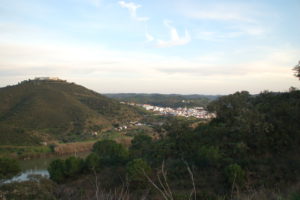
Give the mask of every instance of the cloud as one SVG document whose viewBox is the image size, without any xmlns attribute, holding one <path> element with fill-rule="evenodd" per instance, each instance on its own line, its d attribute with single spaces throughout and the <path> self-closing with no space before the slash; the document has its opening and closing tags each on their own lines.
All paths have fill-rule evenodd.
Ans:
<svg viewBox="0 0 300 200">
<path fill-rule="evenodd" d="M 172 22 L 165 20 L 167 21 L 164 21 L 165 26 L 169 29 L 170 33 L 170 40 L 167 41 L 163 40 L 158 40 L 157 45 L 157 47 L 162 48 L 168 47 L 177 46 L 188 44 L 191 40 L 191 38 L 189 33 L 186 29 L 185 31 L 185 35 L 182 37 L 179 36 L 177 31 L 174 27 L 170 25 L 171 23 Z"/>
<path fill-rule="evenodd" d="M 190 3 L 180 3 L 178 6 L 178 11 L 184 16 L 190 19 L 206 23 L 202 23 L 202 29 L 198 35 L 198 38 L 206 40 L 217 41 L 223 40 L 229 38 L 234 38 L 247 35 L 256 37 L 257 36 L 261 36 L 270 31 L 271 23 L 264 24 L 265 20 L 273 14 L 263 9 L 256 4 L 246 3 L 210 3 L 205 3 L 199 4 L 198 2 L 191 0 L 186 0 Z M 218 26 L 209 26 L 213 23 L 218 23 Z"/>
<path fill-rule="evenodd" d="M 149 42 L 154 41 L 154 36 L 151 35 L 148 31 L 148 29 L 146 25 L 145 27 L 145 32 L 146 42 Z"/>
<path fill-rule="evenodd" d="M 42 74 L 52 76 L 68 75 L 71 76 L 90 76 L 107 75 L 107 77 L 115 77 L 119 76 L 121 79 L 123 74 L 129 74 L 134 75 L 145 74 L 149 75 L 149 71 L 154 71 L 153 69 L 140 66 L 153 66 L 145 60 L 149 59 L 153 61 L 156 60 L 161 59 L 161 57 L 154 55 L 128 51 L 126 52 L 114 50 L 109 50 L 97 45 L 90 45 L 74 44 L 59 42 L 48 43 L 44 42 L 40 44 L 25 42 L 12 43 L 8 42 L 4 43 L 0 41 L 0 75 L 10 75 L 37 76 Z"/>
<path fill-rule="evenodd" d="M 254 36 L 258 36 L 264 34 L 266 31 L 266 29 L 262 27 L 255 25 L 249 25 L 247 26 L 241 26 L 239 27 L 242 33 Z"/>
<path fill-rule="evenodd" d="M 247 26 L 243 25 L 244 26 L 236 26 L 232 27 L 233 30 L 226 31 L 222 32 L 216 30 L 214 31 L 201 30 L 195 31 L 195 38 L 198 39 L 203 40 L 216 42 L 225 41 L 228 39 L 232 39 L 245 36 L 257 37 L 264 36 L 264 34 L 268 32 L 269 31 L 265 28 L 264 28 L 257 26 L 256 27 L 251 25 Z"/>
<path fill-rule="evenodd" d="M 147 32 L 146 31 L 145 36 L 148 42 L 150 42 L 154 40 L 154 37 Z"/>
<path fill-rule="evenodd" d="M 118 2 L 119 4 L 122 8 L 127 8 L 129 10 L 130 16 L 134 19 L 138 21 L 146 21 L 150 19 L 147 17 L 138 17 L 136 13 L 137 9 L 141 7 L 141 5 L 136 4 L 132 2 L 127 3 L 123 1 L 120 1 Z"/>
<path fill-rule="evenodd" d="M 215 11 L 206 11 L 200 10 L 202 11 L 194 12 L 190 12 L 188 15 L 189 17 L 197 19 L 203 19 L 220 20 L 229 20 L 246 21 L 252 21 L 252 20 L 243 16 L 238 13 L 231 12 Z"/>
<path fill-rule="evenodd" d="M 186 60 L 175 58 L 171 61 L 156 65 L 155 69 L 162 73 L 170 75 L 185 75 L 190 78 L 195 77 L 208 77 L 219 76 L 225 77 L 236 76 L 234 77 L 242 76 L 240 77 L 258 76 L 271 78 L 277 76 L 283 76 L 292 78 L 292 74 L 291 69 L 298 57 L 300 50 L 291 48 L 284 48 L 280 49 L 274 48 L 261 47 L 250 50 L 244 52 L 243 50 L 228 52 L 210 53 L 191 60 Z M 254 55 L 250 55 L 254 52 L 265 55 L 262 57 L 257 57 Z M 248 60 L 244 54 L 249 54 Z M 233 62 L 232 58 L 236 58 Z"/>
<path fill-rule="evenodd" d="M 0 43 L 0 75 L 1 79 L 0 86 L 17 83 L 19 81 L 37 76 L 57 76 L 72 82 L 77 82 L 97 91 L 114 92 L 151 92 L 174 93 L 205 93 L 209 94 L 220 93 L 231 93 L 237 90 L 247 90 L 256 93 L 264 89 L 282 91 L 292 85 L 296 85 L 298 80 L 293 77 L 291 69 L 299 58 L 299 50 L 287 48 L 273 49 L 265 48 L 252 50 L 265 56 L 258 58 L 252 57 L 248 61 L 238 60 L 246 52 L 230 52 L 208 53 L 197 58 L 187 60 L 176 56 L 166 58 L 162 56 L 147 54 L 140 52 L 124 52 L 112 51 L 98 46 L 80 45 L 73 45 L 61 43 L 54 43 L 32 44 L 31 42 L 14 44 Z M 234 62 L 231 58 L 235 58 Z"/>
<path fill-rule="evenodd" d="M 255 18 L 261 14 L 258 11 L 257 7 L 253 6 L 253 4 L 241 3 L 204 3 L 200 4 L 194 1 L 189 1 L 189 3 L 182 4 L 181 2 L 178 6 L 178 10 L 185 16 L 194 19 L 200 19 L 224 21 L 232 21 L 247 22 L 249 23 L 257 21 Z"/>
</svg>

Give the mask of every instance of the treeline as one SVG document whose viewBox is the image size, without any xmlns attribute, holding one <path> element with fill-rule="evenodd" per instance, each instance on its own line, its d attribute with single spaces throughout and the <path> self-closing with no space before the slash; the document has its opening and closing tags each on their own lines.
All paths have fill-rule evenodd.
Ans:
<svg viewBox="0 0 300 200">
<path fill-rule="evenodd" d="M 168 134 L 157 140 L 145 135 L 139 135 L 134 138 L 129 149 L 112 141 L 101 141 L 96 143 L 93 148 L 93 153 L 84 160 L 72 157 L 64 161 L 60 160 L 51 163 L 49 170 L 52 179 L 58 182 L 71 180 L 83 174 L 104 173 L 109 174 L 109 178 L 103 180 L 103 184 L 109 183 L 108 188 L 117 187 L 128 177 L 129 190 L 133 192 L 149 188 L 159 194 L 163 195 L 160 190 L 165 191 L 169 195 L 168 199 L 188 199 L 195 196 L 199 199 L 227 199 L 238 198 L 238 194 L 257 191 L 263 188 L 275 192 L 287 190 L 290 186 L 299 183 L 300 175 L 300 91 L 295 90 L 290 92 L 280 93 L 264 92 L 254 97 L 245 91 L 222 97 L 210 104 L 208 109 L 217 112 L 217 117 L 208 124 L 201 124 L 195 129 L 191 128 L 190 124 L 185 121 L 172 120 L 165 124 L 163 128 Z M 299 199 L 300 191 L 295 190 L 286 199 Z"/>
<path fill-rule="evenodd" d="M 196 107 L 198 106 L 205 107 L 213 100 L 217 99 L 220 96 L 216 95 L 190 95 L 168 94 L 147 94 L 125 93 L 122 93 L 118 94 L 103 94 L 111 98 L 118 99 L 116 100 L 127 102 L 133 102 L 141 104 L 148 104 L 156 106 L 165 107 L 170 107 L 174 108 L 181 107 Z"/>
</svg>

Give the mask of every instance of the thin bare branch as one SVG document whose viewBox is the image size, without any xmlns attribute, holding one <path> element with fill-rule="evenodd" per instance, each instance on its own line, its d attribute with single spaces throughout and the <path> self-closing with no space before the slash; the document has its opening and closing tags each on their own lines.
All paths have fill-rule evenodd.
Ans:
<svg viewBox="0 0 300 200">
<path fill-rule="evenodd" d="M 97 174 L 94 167 L 93 166 L 92 170 L 94 174 L 95 178 L 95 183 L 96 191 L 95 196 L 96 194 L 96 199 L 99 200 L 99 191 L 98 178 Z"/>
<path fill-rule="evenodd" d="M 194 177 L 193 173 L 188 164 L 185 160 L 184 162 L 185 164 L 189 173 L 190 177 L 192 182 L 193 188 L 190 194 L 190 198 L 191 200 L 194 193 L 194 199 L 196 200 L 197 198 L 197 193 L 195 185 Z"/>
<path fill-rule="evenodd" d="M 167 187 L 167 190 L 166 191 L 168 192 L 170 199 L 174 199 L 173 196 L 172 190 L 170 189 L 167 179 L 167 171 L 165 171 L 165 163 L 163 160 L 162 167 L 162 173 L 165 183 Z"/>
<path fill-rule="evenodd" d="M 231 200 L 233 199 L 233 195 L 235 184 L 236 174 L 235 172 L 234 179 L 232 184 L 231 193 Z"/>
<path fill-rule="evenodd" d="M 143 168 L 143 173 L 145 177 L 146 177 L 149 182 L 150 183 L 160 192 L 165 200 L 169 200 L 168 197 L 168 195 L 167 197 L 163 190 L 160 189 L 152 180 L 146 173 Z"/>
</svg>

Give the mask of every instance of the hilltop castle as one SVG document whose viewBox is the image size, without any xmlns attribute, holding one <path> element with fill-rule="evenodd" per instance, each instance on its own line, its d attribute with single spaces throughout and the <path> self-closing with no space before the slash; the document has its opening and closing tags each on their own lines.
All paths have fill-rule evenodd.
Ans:
<svg viewBox="0 0 300 200">
<path fill-rule="evenodd" d="M 63 81 L 57 77 L 35 77 L 34 81 L 35 80 L 39 80 L 50 81 Z"/>
</svg>

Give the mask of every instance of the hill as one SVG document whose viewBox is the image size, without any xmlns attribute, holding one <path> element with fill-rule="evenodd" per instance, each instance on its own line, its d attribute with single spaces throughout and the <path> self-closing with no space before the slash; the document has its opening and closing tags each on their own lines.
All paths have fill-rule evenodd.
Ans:
<svg viewBox="0 0 300 200">
<path fill-rule="evenodd" d="M 170 94 L 159 94 L 131 93 L 118 93 L 112 94 L 104 94 L 105 96 L 116 99 L 120 101 L 129 102 L 133 102 L 143 104 L 149 104 L 157 106 L 166 107 L 170 107 L 174 108 L 181 107 L 195 107 L 200 106 L 205 107 L 213 100 L 217 99 L 220 95 L 202 95 L 194 94 L 190 95 Z"/>
<path fill-rule="evenodd" d="M 116 100 L 108 98 L 93 91 L 76 84 L 60 80 L 50 80 L 36 79 L 32 80 L 24 81 L 17 85 L 0 88 L 0 144 L 10 145 L 11 144 L 18 145 L 39 144 L 45 141 L 51 141 L 55 140 L 62 141 L 73 141 L 83 137 L 88 137 L 94 131 L 99 131 L 111 128 L 112 124 L 139 119 L 141 116 L 137 110 L 130 106 L 121 104 Z"/>
<path fill-rule="evenodd" d="M 139 134 L 134 137 L 128 149 L 112 140 L 105 140 L 99 141 L 93 146 L 92 153 L 85 159 L 70 157 L 65 160 L 55 160 L 49 166 L 50 178 L 58 183 L 55 195 L 62 199 L 98 199 L 103 199 L 107 196 L 114 198 L 124 197 L 122 181 L 128 177 L 126 199 L 140 199 L 146 196 L 147 199 L 206 199 L 215 200 L 219 199 L 234 200 L 256 199 L 260 200 L 271 199 L 299 200 L 300 194 L 300 145 L 300 100 L 300 90 L 292 90 L 284 93 L 266 91 L 256 95 L 251 95 L 246 91 L 237 92 L 233 94 L 221 97 L 209 104 L 208 108 L 217 113 L 217 117 L 206 123 L 199 123 L 197 127 L 192 127 L 190 121 L 174 118 L 166 122 L 162 127 L 165 132 L 164 137 L 154 139 L 146 135 Z M 101 180 L 99 196 L 95 192 L 95 185 L 99 179 Z M 93 180 L 95 180 L 95 184 L 91 184 Z M 109 192 L 114 190 L 114 194 Z"/>
</svg>

